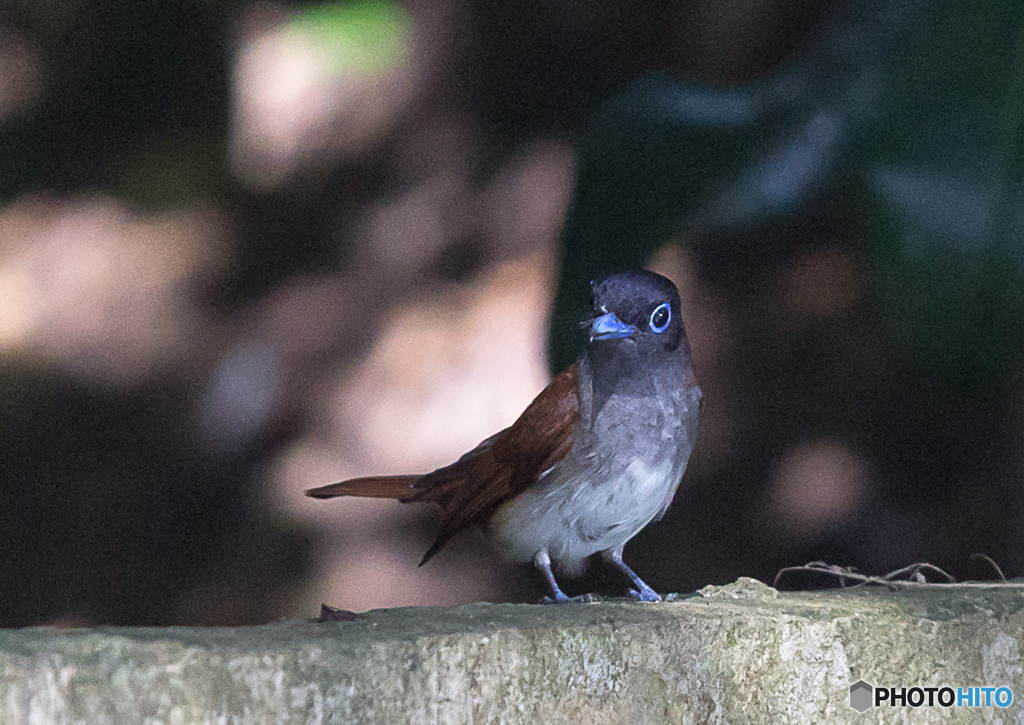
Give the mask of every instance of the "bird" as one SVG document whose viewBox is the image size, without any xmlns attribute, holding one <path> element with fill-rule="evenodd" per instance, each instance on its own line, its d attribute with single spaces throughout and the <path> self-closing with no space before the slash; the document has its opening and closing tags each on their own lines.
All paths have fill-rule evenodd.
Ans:
<svg viewBox="0 0 1024 725">
<path fill-rule="evenodd" d="M 661 597 L 623 561 L 624 545 L 653 520 L 659 520 L 671 505 L 696 441 L 701 391 L 694 374 L 689 343 L 681 315 L 679 292 L 668 278 L 643 270 L 614 274 L 592 283 L 593 312 L 582 324 L 590 334 L 580 358 L 553 379 L 512 425 L 488 438 L 453 463 L 423 475 L 374 476 L 357 478 L 307 490 L 307 496 L 322 499 L 344 496 L 384 498 L 438 504 L 441 510 L 438 535 L 419 563 L 423 566 L 455 535 L 473 525 L 481 525 L 502 556 L 515 562 L 532 562 L 542 574 L 555 602 L 571 601 L 559 586 L 554 572 L 572 578 L 581 574 L 587 561 L 596 553 L 631 581 L 630 597 L 642 601 L 661 601 Z"/>
</svg>

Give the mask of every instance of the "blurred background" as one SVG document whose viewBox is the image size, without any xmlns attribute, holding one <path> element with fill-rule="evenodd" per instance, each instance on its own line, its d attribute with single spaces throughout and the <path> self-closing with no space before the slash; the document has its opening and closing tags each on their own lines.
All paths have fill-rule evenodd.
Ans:
<svg viewBox="0 0 1024 725">
<path fill-rule="evenodd" d="M 434 536 L 434 511 L 387 501 L 306 499 L 302 490 L 356 475 L 421 472 L 446 464 L 506 424 L 581 350 L 590 279 L 622 269 L 650 266 L 678 283 L 704 400 L 699 441 L 672 511 L 627 546 L 626 559 L 657 591 L 684 591 L 749 575 L 770 582 L 779 568 L 818 559 L 876 574 L 923 560 L 963 579 L 994 576 L 970 555 L 984 552 L 1010 576 L 1024 575 L 1024 166 L 1024 6 L 1016 0 L 842 0 L 652 0 L 361 0 L 323 4 L 236 0 L 10 0 L 0 7 L 0 624 L 249 624 L 316 614 L 320 601 L 346 609 L 538 599 L 542 582 L 532 567 L 503 564 L 477 532 L 468 532 L 422 569 L 415 566 Z M 567 592 L 623 593 L 622 579 L 598 563 Z"/>
</svg>

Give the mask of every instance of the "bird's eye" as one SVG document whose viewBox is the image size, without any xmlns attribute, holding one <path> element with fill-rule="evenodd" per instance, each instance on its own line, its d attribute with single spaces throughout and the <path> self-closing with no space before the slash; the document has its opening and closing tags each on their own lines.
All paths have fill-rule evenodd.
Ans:
<svg viewBox="0 0 1024 725">
<path fill-rule="evenodd" d="M 663 333 L 669 326 L 671 319 L 671 309 L 669 303 L 663 303 L 655 308 L 651 314 L 649 322 L 649 326 L 652 331 L 657 334 Z"/>
</svg>

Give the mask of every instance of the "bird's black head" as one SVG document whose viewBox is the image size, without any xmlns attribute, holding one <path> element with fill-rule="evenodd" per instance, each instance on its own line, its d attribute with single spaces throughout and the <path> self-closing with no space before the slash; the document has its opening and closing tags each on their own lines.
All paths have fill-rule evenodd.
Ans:
<svg viewBox="0 0 1024 725">
<path fill-rule="evenodd" d="M 647 271 L 636 271 L 613 275 L 593 283 L 593 316 L 589 321 L 591 346 L 616 344 L 635 347 L 637 352 L 659 350 L 672 353 L 682 344 L 688 348 L 685 331 L 680 313 L 680 297 L 674 284 L 663 276 Z"/>
</svg>

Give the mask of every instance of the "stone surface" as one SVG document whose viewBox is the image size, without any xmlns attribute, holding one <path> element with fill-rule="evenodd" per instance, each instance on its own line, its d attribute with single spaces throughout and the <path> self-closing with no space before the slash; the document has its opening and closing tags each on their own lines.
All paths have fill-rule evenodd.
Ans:
<svg viewBox="0 0 1024 725">
<path fill-rule="evenodd" d="M 1024 627 L 1024 585 L 917 585 L 896 593 L 878 588 L 808 593 L 781 593 L 748 579 L 673 602 L 646 604 L 619 601 L 554 606 L 474 604 L 452 609 L 415 608 L 372 611 L 354 621 L 324 624 L 295 621 L 241 629 L 31 629 L 0 631 L 0 721 L 7 723 L 545 723 L 732 723 L 865 722 L 1014 721 L 1024 717 L 1017 698 L 1024 685 L 1019 645 Z M 878 687 L 1009 687 L 1015 697 L 1010 707 L 877 707 L 860 714 L 849 706 L 849 687 L 861 679 Z"/>
</svg>

